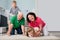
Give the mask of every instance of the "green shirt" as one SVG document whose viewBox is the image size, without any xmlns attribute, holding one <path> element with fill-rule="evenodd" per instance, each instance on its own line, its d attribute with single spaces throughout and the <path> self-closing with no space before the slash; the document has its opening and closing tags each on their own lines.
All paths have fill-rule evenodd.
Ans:
<svg viewBox="0 0 60 40">
<path fill-rule="evenodd" d="M 20 26 L 25 24 L 25 21 L 24 16 L 21 20 L 17 20 L 17 16 L 13 16 L 10 20 L 10 21 L 13 25 L 14 29 L 15 28 L 21 27 Z"/>
</svg>

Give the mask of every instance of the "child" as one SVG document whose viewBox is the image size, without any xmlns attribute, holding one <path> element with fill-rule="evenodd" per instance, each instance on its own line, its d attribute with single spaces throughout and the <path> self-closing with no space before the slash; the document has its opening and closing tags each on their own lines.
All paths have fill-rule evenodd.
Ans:
<svg viewBox="0 0 60 40">
<path fill-rule="evenodd" d="M 28 27 L 27 32 L 26 36 L 27 35 L 29 37 L 39 37 L 41 34 L 39 28 L 36 28 Z"/>
<path fill-rule="evenodd" d="M 33 28 L 29 27 L 27 29 L 27 36 L 30 37 L 34 37 L 35 32 Z"/>
<path fill-rule="evenodd" d="M 18 11 L 22 11 L 17 7 L 17 5 L 16 1 L 13 1 L 12 3 L 12 7 L 10 11 L 10 13 L 14 14 L 12 15 L 17 15 Z"/>
<path fill-rule="evenodd" d="M 8 26 L 11 24 L 10 21 L 12 17 L 17 15 L 19 11 L 20 13 L 21 11 L 17 6 L 17 5 L 16 1 L 12 1 L 12 9 L 11 7 L 10 12 L 8 22 Z M 8 27 L 7 28 L 8 30 Z"/>
</svg>

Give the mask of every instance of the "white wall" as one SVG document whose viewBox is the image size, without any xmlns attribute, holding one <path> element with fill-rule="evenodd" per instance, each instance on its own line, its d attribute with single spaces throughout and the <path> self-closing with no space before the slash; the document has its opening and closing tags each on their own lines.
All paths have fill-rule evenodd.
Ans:
<svg viewBox="0 0 60 40">
<path fill-rule="evenodd" d="M 4 8 L 5 10 L 7 7 L 7 0 L 0 0 L 0 7 Z"/>
<path fill-rule="evenodd" d="M 46 22 L 48 29 L 48 31 L 60 31 L 60 0 L 36 0 L 37 5 L 36 3 L 37 15 L 39 16 Z"/>
<path fill-rule="evenodd" d="M 16 0 L 17 4 L 17 5 L 19 8 L 23 13 L 25 18 L 26 18 L 26 14 L 31 11 L 33 11 L 31 10 L 35 8 L 35 0 Z M 14 0 L 7 0 L 7 6 L 6 4 L 7 8 L 6 10 L 10 11 L 12 2 Z"/>
<path fill-rule="evenodd" d="M 31 11 L 33 11 L 31 10 L 35 8 L 35 0 L 16 0 L 17 4 L 17 5 L 19 8 L 23 13 L 25 18 L 26 18 L 27 13 Z M 4 8 L 6 12 L 4 13 L 6 14 L 2 14 L 8 17 L 9 12 L 11 8 L 11 5 L 13 0 L 0 0 L 0 7 Z"/>
</svg>

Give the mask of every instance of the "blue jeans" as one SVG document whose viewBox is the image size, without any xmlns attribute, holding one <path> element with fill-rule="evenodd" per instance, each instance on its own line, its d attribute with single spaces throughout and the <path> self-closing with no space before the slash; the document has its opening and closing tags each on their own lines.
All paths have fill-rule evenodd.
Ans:
<svg viewBox="0 0 60 40">
<path fill-rule="evenodd" d="M 21 27 L 17 27 L 19 28 L 13 28 L 11 32 L 11 35 L 15 35 L 15 29 L 17 32 L 17 34 L 22 34 L 22 30 Z"/>
</svg>

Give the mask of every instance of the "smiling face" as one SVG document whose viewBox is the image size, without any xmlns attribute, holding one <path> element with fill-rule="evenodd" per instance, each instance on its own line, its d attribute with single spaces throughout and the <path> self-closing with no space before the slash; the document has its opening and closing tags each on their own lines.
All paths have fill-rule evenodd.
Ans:
<svg viewBox="0 0 60 40">
<path fill-rule="evenodd" d="M 36 20 L 36 16 L 35 13 L 31 12 L 29 12 L 26 17 L 27 18 L 27 22 L 31 22 Z"/>
<path fill-rule="evenodd" d="M 23 16 L 22 12 L 18 12 L 17 19 L 20 20 L 24 17 Z"/>
<path fill-rule="evenodd" d="M 34 21 L 35 19 L 33 15 L 28 15 L 28 19 L 31 21 Z"/>
</svg>

